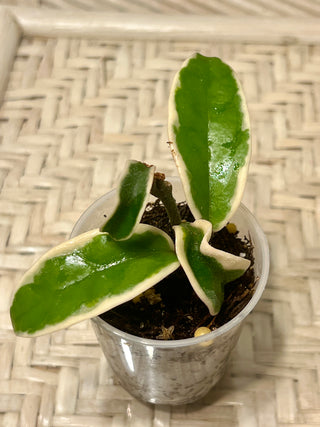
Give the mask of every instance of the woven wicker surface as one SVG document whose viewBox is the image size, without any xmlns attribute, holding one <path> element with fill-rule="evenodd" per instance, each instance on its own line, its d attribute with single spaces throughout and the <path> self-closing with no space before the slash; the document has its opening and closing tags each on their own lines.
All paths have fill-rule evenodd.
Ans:
<svg viewBox="0 0 320 427">
<path fill-rule="evenodd" d="M 320 365 L 319 209 L 320 179 L 320 46 L 298 44 L 278 45 L 231 42 L 215 44 L 172 42 L 138 42 L 24 38 L 20 45 L 0 114 L 0 243 L 1 247 L 0 264 L 0 426 L 147 426 L 162 427 L 257 426 L 262 427 L 320 425 L 320 403 L 319 399 Z M 238 73 L 249 102 L 253 137 L 253 155 L 245 202 L 256 215 L 267 234 L 271 248 L 272 264 L 270 279 L 262 300 L 247 320 L 227 374 L 219 386 L 199 403 L 181 407 L 159 407 L 140 403 L 127 394 L 117 383 L 105 361 L 89 323 L 85 322 L 52 335 L 30 340 L 15 337 L 11 328 L 8 311 L 15 284 L 26 268 L 46 249 L 64 240 L 82 211 L 95 199 L 113 187 L 125 160 L 131 158 L 153 163 L 169 175 L 175 174 L 175 168 L 166 144 L 167 98 L 172 77 L 184 58 L 195 51 L 220 56 L 231 64 Z"/>
<path fill-rule="evenodd" d="M 297 16 L 301 17 L 316 16 L 320 16 L 320 4 L 319 0 L 272 0 L 265 1 L 261 0 L 158 0 L 141 0 L 137 1 L 127 0 L 64 0 L 0 0 L 0 5 L 37 7 L 47 9 L 81 10 L 88 11 L 98 10 L 112 12 L 122 12 L 143 13 L 150 12 L 168 14 L 208 14 L 234 16 L 246 16 L 250 15 L 259 16 Z"/>
</svg>

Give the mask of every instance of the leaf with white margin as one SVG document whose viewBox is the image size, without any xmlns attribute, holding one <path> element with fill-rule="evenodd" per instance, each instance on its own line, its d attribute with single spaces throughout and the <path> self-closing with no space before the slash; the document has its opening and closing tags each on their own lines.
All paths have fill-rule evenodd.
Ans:
<svg viewBox="0 0 320 427">
<path fill-rule="evenodd" d="M 92 318 L 133 298 L 160 281 L 179 267 L 179 263 L 175 254 L 173 242 L 167 234 L 156 228 L 145 224 L 138 224 L 135 232 L 129 239 L 118 241 L 112 238 L 109 234 L 94 230 L 82 234 L 50 250 L 37 261 L 24 276 L 16 293 L 10 311 L 12 323 L 16 334 L 23 336 L 38 336 L 64 328 L 88 318 Z"/>
<path fill-rule="evenodd" d="M 106 222 L 101 228 L 101 231 L 109 233 L 113 238 L 119 240 L 127 239 L 133 232 L 136 226 L 140 221 L 146 206 L 149 194 L 152 186 L 155 168 L 154 166 L 150 166 L 138 161 L 129 160 L 120 180 L 120 184 L 117 190 L 117 203 L 115 208 Z"/>
<path fill-rule="evenodd" d="M 174 227 L 176 239 L 176 252 L 179 260 L 193 288 L 198 296 L 207 306 L 211 315 L 217 314 L 221 307 L 224 297 L 224 285 L 242 276 L 250 265 L 250 260 L 240 257 L 231 254 L 214 248 L 208 243 L 212 233 L 212 227 L 211 223 L 205 220 L 197 220 L 193 223 L 183 223 Z"/>
<path fill-rule="evenodd" d="M 225 225 L 237 208 L 241 200 L 246 181 L 251 149 L 249 133 L 249 119 L 244 95 L 239 82 L 232 69 L 218 58 L 196 54 L 183 64 L 182 68 L 176 75 L 172 85 L 169 101 L 169 108 L 168 129 L 171 151 L 179 171 L 188 204 L 195 218 L 208 220 L 212 223 L 214 231 L 218 231 Z"/>
</svg>

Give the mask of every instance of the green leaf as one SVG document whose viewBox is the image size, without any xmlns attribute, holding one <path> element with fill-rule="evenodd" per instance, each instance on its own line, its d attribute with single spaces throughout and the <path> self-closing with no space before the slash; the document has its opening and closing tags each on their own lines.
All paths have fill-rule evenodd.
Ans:
<svg viewBox="0 0 320 427">
<path fill-rule="evenodd" d="M 118 190 L 118 202 L 113 212 L 105 224 L 101 227 L 101 231 L 107 232 L 113 237 L 118 240 L 122 240 L 128 238 L 133 232 L 135 227 L 139 223 L 145 209 L 150 191 L 152 185 L 155 167 L 153 166 L 149 166 L 143 163 L 131 160 L 128 163 L 123 173 Z"/>
<path fill-rule="evenodd" d="M 241 276 L 247 269 L 250 265 L 250 261 L 245 259 L 214 248 L 208 244 L 212 233 L 212 227 L 211 223 L 205 220 L 197 220 L 193 223 L 184 223 L 174 227 L 176 238 L 176 252 L 179 260 L 190 282 L 198 296 L 207 306 L 211 315 L 217 314 L 221 307 L 224 297 L 224 285 L 229 282 L 234 280 Z"/>
<path fill-rule="evenodd" d="M 184 64 L 181 70 L 176 76 L 171 89 L 169 104 L 169 138 L 171 142 L 171 150 L 180 174 L 188 203 L 196 220 L 202 218 L 210 221 L 215 231 L 222 228 L 235 211 L 240 203 L 246 180 L 250 155 L 249 122 L 245 100 L 239 82 L 230 67 L 217 58 L 211 58 L 197 54 Z"/>
<path fill-rule="evenodd" d="M 167 234 L 156 228 L 148 225 L 138 224 L 136 231 L 128 240 L 116 241 L 108 233 L 104 233 L 94 230 L 80 235 L 56 247 L 45 254 L 25 275 L 21 280 L 20 287 L 16 293 L 11 308 L 11 318 L 14 329 L 18 335 L 33 336 L 41 335 L 61 329 L 85 319 L 96 316 L 135 297 L 149 288 L 178 268 L 179 263 L 175 254 L 173 243 Z"/>
</svg>

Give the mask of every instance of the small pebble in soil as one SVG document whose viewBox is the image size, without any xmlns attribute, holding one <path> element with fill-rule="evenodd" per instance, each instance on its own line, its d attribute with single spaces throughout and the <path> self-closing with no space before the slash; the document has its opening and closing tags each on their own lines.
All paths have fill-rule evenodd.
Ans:
<svg viewBox="0 0 320 427">
<path fill-rule="evenodd" d="M 226 225 L 226 229 L 227 229 L 229 233 L 234 234 L 238 233 L 237 232 L 237 228 L 235 224 L 233 223 L 229 223 Z"/>
<path fill-rule="evenodd" d="M 209 333 L 212 331 L 207 327 L 201 327 L 197 328 L 194 334 L 194 337 L 198 337 Z"/>
</svg>

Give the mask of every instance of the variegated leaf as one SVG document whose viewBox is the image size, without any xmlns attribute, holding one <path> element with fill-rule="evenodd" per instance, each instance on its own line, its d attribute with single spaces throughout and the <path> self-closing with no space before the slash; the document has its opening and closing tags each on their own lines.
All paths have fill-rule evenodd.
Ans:
<svg viewBox="0 0 320 427">
<path fill-rule="evenodd" d="M 235 211 L 240 203 L 246 180 L 250 153 L 249 122 L 245 99 L 240 84 L 231 68 L 218 58 L 211 58 L 197 54 L 185 62 L 181 70 L 176 76 L 171 89 L 169 104 L 169 136 L 172 153 L 180 174 L 188 203 L 196 220 L 202 218 L 210 221 L 215 231 L 222 228 Z"/>
<path fill-rule="evenodd" d="M 94 230 L 80 235 L 54 248 L 41 257 L 33 267 L 25 274 L 15 295 L 10 311 L 12 323 L 17 335 L 34 336 L 41 335 L 61 329 L 85 319 L 96 316 L 135 297 L 149 288 L 175 270 L 179 265 L 174 249 L 173 243 L 167 234 L 156 228 L 148 225 L 139 224 L 129 239 L 118 241 L 112 238 L 108 233 L 104 233 Z"/>
<path fill-rule="evenodd" d="M 190 282 L 198 296 L 207 306 L 211 315 L 217 314 L 221 307 L 224 297 L 224 285 L 236 279 L 242 275 L 250 265 L 250 261 L 241 257 L 235 256 L 229 253 L 216 249 L 209 245 L 209 241 L 212 233 L 212 227 L 211 223 L 205 220 L 198 220 L 193 223 L 184 223 L 174 227 L 176 238 L 176 252 L 179 260 Z"/>
<path fill-rule="evenodd" d="M 149 166 L 140 162 L 131 160 L 127 164 L 122 176 L 117 192 L 118 198 L 117 204 L 114 210 L 106 222 L 101 228 L 101 231 L 107 232 L 117 240 L 122 240 L 128 238 L 133 232 L 137 224 L 139 223 L 145 209 L 153 180 L 155 168 L 154 166 Z"/>
</svg>

